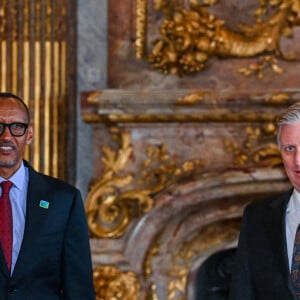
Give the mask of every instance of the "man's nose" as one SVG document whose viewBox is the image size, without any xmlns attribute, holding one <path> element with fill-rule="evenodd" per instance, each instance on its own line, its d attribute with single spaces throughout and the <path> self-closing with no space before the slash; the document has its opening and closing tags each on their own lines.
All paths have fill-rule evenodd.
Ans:
<svg viewBox="0 0 300 300">
<path fill-rule="evenodd" d="M 4 131 L 1 136 L 3 138 L 7 139 L 12 137 L 12 136 L 8 127 L 6 127 L 5 126 Z"/>
<path fill-rule="evenodd" d="M 299 167 L 300 167 L 300 149 L 297 149 L 294 160 L 296 166 Z"/>
</svg>

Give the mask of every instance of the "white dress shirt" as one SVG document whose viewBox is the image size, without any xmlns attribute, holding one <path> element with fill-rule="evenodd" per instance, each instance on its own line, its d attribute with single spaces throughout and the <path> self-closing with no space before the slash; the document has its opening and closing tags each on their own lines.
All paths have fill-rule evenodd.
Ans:
<svg viewBox="0 0 300 300">
<path fill-rule="evenodd" d="M 296 231 L 298 226 L 300 222 L 300 193 L 295 190 L 297 189 L 294 189 L 287 206 L 286 213 L 286 236 L 287 248 L 289 263 L 290 271 L 291 269 L 292 258 L 293 252 L 293 248 Z"/>
<path fill-rule="evenodd" d="M 29 176 L 28 173 L 28 169 L 24 166 L 23 161 L 20 167 L 9 180 L 13 183 L 13 185 L 10 190 L 9 194 L 11 203 L 13 220 L 13 247 L 12 258 L 11 275 L 13 271 L 18 257 L 21 246 L 23 238 L 25 225 L 26 207 L 27 192 Z M 0 183 L 8 179 L 0 178 Z"/>
</svg>

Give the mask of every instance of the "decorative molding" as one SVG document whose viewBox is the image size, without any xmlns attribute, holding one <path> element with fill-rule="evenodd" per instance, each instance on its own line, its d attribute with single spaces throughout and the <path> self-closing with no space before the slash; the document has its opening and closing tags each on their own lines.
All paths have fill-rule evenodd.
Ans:
<svg viewBox="0 0 300 300">
<path fill-rule="evenodd" d="M 229 156 L 234 156 L 231 168 L 240 168 L 272 166 L 281 165 L 281 159 L 275 142 L 276 128 L 275 122 L 280 110 L 299 97 L 297 91 L 271 93 L 271 94 L 252 95 L 252 100 L 251 104 L 246 105 L 240 97 L 232 98 L 225 94 L 215 94 L 207 92 L 197 92 L 175 91 L 167 93 L 160 91 L 142 91 L 106 90 L 91 93 L 85 96 L 85 105 L 83 111 L 89 112 L 85 120 L 89 120 L 91 114 L 98 116 L 110 125 L 112 139 L 118 141 L 119 147 L 116 151 L 104 144 L 102 150 L 103 154 L 102 161 L 104 168 L 101 178 L 96 179 L 93 184 L 86 200 L 86 209 L 88 222 L 91 233 L 97 238 L 118 238 L 123 236 L 130 223 L 151 210 L 154 204 L 153 196 L 170 186 L 180 179 L 189 175 L 201 172 L 206 163 L 205 159 L 200 159 L 184 161 L 179 165 L 175 165 L 163 140 L 157 147 L 153 146 L 143 150 L 147 157 L 134 175 L 125 171 L 134 153 L 130 133 L 123 130 L 119 127 L 111 124 L 123 121 L 134 122 L 182 122 L 233 123 L 239 122 L 244 130 L 245 139 L 242 145 L 234 140 L 227 138 L 223 138 L 224 152 Z M 116 122 L 112 122 L 112 116 L 116 116 Z M 160 99 L 159 103 L 155 103 L 154 99 Z"/>
<path fill-rule="evenodd" d="M 136 274 L 131 271 L 122 271 L 119 267 L 113 266 L 108 265 L 106 266 L 98 266 L 94 268 L 93 274 L 95 290 L 97 298 L 98 299 L 135 300 L 139 300 L 140 288 L 140 284 Z"/>
<path fill-rule="evenodd" d="M 218 0 L 204 1 L 203 5 L 196 1 L 187 1 L 183 4 L 176 0 L 154 0 L 155 9 L 163 14 L 164 18 L 158 30 L 160 35 L 154 42 L 149 54 L 145 51 L 147 31 L 145 23 L 147 19 L 146 0 L 139 0 L 136 7 L 137 21 L 136 31 L 138 39 L 136 45 L 137 58 L 146 60 L 157 70 L 165 74 L 170 74 L 184 75 L 199 72 L 207 68 L 208 62 L 213 56 L 220 57 L 245 58 L 261 55 L 261 61 L 252 64 L 248 67 L 240 68 L 239 72 L 247 75 L 256 74 L 258 78 L 262 78 L 264 69 L 269 68 L 279 75 L 284 71 L 278 64 L 276 57 L 287 61 L 297 58 L 284 55 L 279 42 L 281 37 L 292 37 L 292 29 L 300 22 L 300 9 L 298 0 L 285 0 L 269 2 L 261 0 L 254 12 L 256 19 L 254 26 L 239 25 L 239 29 L 231 30 L 224 20 L 217 17 L 208 10 L 218 3 Z M 144 32 L 144 38 L 141 37 Z"/>
<path fill-rule="evenodd" d="M 239 166 L 248 166 L 252 165 L 257 167 L 270 166 L 275 166 L 282 165 L 282 161 L 281 156 L 276 143 L 276 136 L 277 132 L 275 124 L 271 122 L 268 122 L 255 127 L 251 126 L 246 126 L 244 130 L 246 138 L 242 146 L 237 144 L 234 140 L 224 139 L 224 147 L 228 155 L 233 154 L 234 156 L 234 163 Z"/>
<path fill-rule="evenodd" d="M 133 151 L 130 140 L 130 135 L 119 128 L 112 127 L 111 130 L 114 136 L 119 142 L 120 148 L 115 151 L 104 145 L 102 148 L 104 155 L 102 159 L 104 170 L 102 177 L 93 184 L 85 203 L 88 223 L 90 231 L 95 237 L 102 238 L 117 238 L 122 236 L 133 219 L 147 213 L 153 206 L 153 195 L 162 191 L 174 183 L 180 178 L 193 174 L 201 172 L 201 168 L 205 166 L 205 160 L 196 160 L 183 162 L 181 166 L 174 165 L 165 145 L 161 147 L 150 147 L 146 150 L 148 157 L 143 162 L 142 166 L 139 170 L 140 174 L 122 174 L 123 170 L 130 161 Z M 235 168 L 251 167 L 264 167 L 280 165 L 281 161 L 280 155 L 276 144 L 272 142 L 275 138 L 275 132 L 270 131 L 264 132 L 257 128 L 247 127 L 245 128 L 247 139 L 242 147 L 237 145 L 232 140 L 225 140 L 224 145 L 228 155 L 235 155 Z"/>
<path fill-rule="evenodd" d="M 251 201 L 280 193 L 291 186 L 283 171 L 275 138 L 277 117 L 286 107 L 300 99 L 298 90 L 233 93 L 224 91 L 216 92 L 196 90 L 118 90 L 89 91 L 82 94 L 82 117 L 93 126 L 95 142 L 94 155 L 100 158 L 98 172 L 93 181 L 85 203 L 91 238 L 95 284 L 98 297 L 107 298 L 116 297 L 117 285 L 120 299 L 156 300 L 161 299 L 172 300 L 193 299 L 189 292 L 194 288 L 193 277 L 197 268 L 213 254 L 221 250 L 235 247 L 243 208 Z"/>
<path fill-rule="evenodd" d="M 168 300 L 173 300 L 178 299 L 187 300 L 187 292 L 188 275 L 189 275 L 195 260 L 202 255 L 215 251 L 221 244 L 230 245 L 235 241 L 239 233 L 240 225 L 240 219 L 233 219 L 229 221 L 224 221 L 202 227 L 189 241 L 179 245 L 172 255 L 172 269 L 169 271 L 172 279 L 170 281 L 168 285 Z"/>
<path fill-rule="evenodd" d="M 136 5 L 136 55 L 137 59 L 141 59 L 145 56 L 146 50 L 146 45 L 147 37 L 146 33 L 147 27 L 147 0 L 137 0 Z"/>
<path fill-rule="evenodd" d="M 182 123 L 193 122 L 199 123 L 210 122 L 222 123 L 233 122 L 275 122 L 279 112 L 290 104 L 300 99 L 299 90 L 278 91 L 274 90 L 261 92 L 251 93 L 247 92 L 243 93 L 235 94 L 224 91 L 215 92 L 209 91 L 177 89 L 167 90 L 152 89 L 144 90 L 106 89 L 106 90 L 87 92 L 82 93 L 82 117 L 85 122 L 90 123 L 104 123 L 108 124 L 125 123 L 163 123 L 178 122 Z"/>
<path fill-rule="evenodd" d="M 194 172 L 203 166 L 204 162 L 200 160 L 186 161 L 180 166 L 174 164 L 168 153 L 166 146 L 158 147 L 150 147 L 146 150 L 149 157 L 143 162 L 142 173 L 132 175 L 122 174 L 123 168 L 129 163 L 133 150 L 130 143 L 130 134 L 123 132 L 118 128 L 112 127 L 111 130 L 115 138 L 120 144 L 120 148 L 116 151 L 104 145 L 102 148 L 104 155 L 102 162 L 104 166 L 104 171 L 102 177 L 95 182 L 92 186 L 85 203 L 87 218 L 90 231 L 95 237 L 102 238 L 117 238 L 122 236 L 133 219 L 147 213 L 153 206 L 153 195 L 163 190 L 175 182 L 180 178 Z"/>
</svg>

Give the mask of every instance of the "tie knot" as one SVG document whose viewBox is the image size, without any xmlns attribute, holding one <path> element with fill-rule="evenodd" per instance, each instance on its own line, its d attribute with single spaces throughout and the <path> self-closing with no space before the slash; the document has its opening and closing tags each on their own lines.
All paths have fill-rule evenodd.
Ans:
<svg viewBox="0 0 300 300">
<path fill-rule="evenodd" d="M 12 187 L 13 183 L 9 181 L 3 181 L 2 183 L 1 181 L 1 185 L 0 183 L 2 190 L 2 195 L 4 194 L 8 194 L 11 187 Z"/>
</svg>

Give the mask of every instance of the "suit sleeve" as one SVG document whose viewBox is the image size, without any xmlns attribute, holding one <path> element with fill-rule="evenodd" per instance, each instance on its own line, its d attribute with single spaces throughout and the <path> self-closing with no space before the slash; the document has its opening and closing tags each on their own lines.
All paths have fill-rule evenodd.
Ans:
<svg viewBox="0 0 300 300">
<path fill-rule="evenodd" d="M 243 217 L 243 219 L 240 234 L 236 258 L 235 267 L 233 273 L 231 285 L 230 292 L 229 300 L 252 300 L 256 299 L 254 293 L 254 287 L 252 282 L 251 277 L 249 262 L 247 240 L 247 208 Z"/>
<path fill-rule="evenodd" d="M 82 199 L 80 192 L 76 190 L 72 207 L 70 213 L 65 235 L 63 257 L 63 300 L 95 300 L 95 294 L 93 284 L 93 278 L 91 257 L 87 224 L 85 212 Z"/>
</svg>

